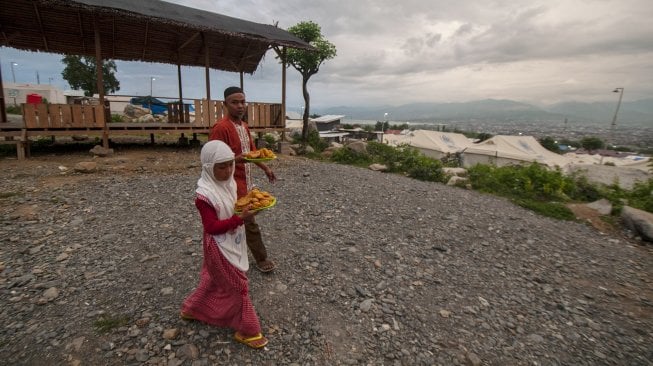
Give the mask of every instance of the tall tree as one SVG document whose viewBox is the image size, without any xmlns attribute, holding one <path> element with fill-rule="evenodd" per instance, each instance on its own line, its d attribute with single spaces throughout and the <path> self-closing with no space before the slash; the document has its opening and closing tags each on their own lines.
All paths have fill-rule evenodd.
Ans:
<svg viewBox="0 0 653 366">
<path fill-rule="evenodd" d="M 85 96 L 91 96 L 98 92 L 97 86 L 96 65 L 96 61 L 94 57 L 66 55 L 62 60 L 65 66 L 62 75 L 63 79 L 67 81 L 72 88 L 78 90 L 84 90 Z M 104 93 L 113 93 L 120 89 L 120 84 L 114 75 L 118 68 L 113 60 L 105 60 L 103 63 L 103 75 Z"/>
<path fill-rule="evenodd" d="M 287 31 L 308 43 L 316 49 L 312 50 L 292 49 L 287 49 L 285 60 L 287 67 L 291 66 L 297 70 L 302 76 L 302 89 L 305 105 L 303 117 L 302 140 L 306 143 L 308 136 L 308 121 L 310 114 L 310 98 L 307 86 L 309 79 L 318 72 L 320 67 L 324 61 L 334 58 L 337 54 L 335 45 L 329 42 L 321 33 L 321 28 L 318 24 L 311 21 L 303 21 L 289 28 Z M 277 50 L 278 56 L 283 57 L 283 55 Z"/>
<path fill-rule="evenodd" d="M 600 149 L 604 147 L 605 146 L 604 141 L 597 137 L 590 136 L 592 137 L 584 137 L 580 142 L 581 146 L 586 150 L 591 153 L 594 150 Z"/>
</svg>

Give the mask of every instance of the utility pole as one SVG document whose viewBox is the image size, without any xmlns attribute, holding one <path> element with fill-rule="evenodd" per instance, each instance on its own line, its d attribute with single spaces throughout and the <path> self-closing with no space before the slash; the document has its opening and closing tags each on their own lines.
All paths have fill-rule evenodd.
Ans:
<svg viewBox="0 0 653 366">
<path fill-rule="evenodd" d="M 613 119 L 611 125 L 611 137 L 610 135 L 611 142 L 613 146 L 615 145 L 614 140 L 614 132 L 615 134 L 617 115 L 619 110 L 623 95 L 624 89 L 623 87 L 618 87 L 613 90 L 614 93 L 620 93 L 618 102 Z"/>
</svg>

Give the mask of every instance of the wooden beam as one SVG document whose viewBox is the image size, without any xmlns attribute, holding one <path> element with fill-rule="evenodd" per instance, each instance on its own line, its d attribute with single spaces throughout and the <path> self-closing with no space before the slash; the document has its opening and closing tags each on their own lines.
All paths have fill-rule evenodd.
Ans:
<svg viewBox="0 0 653 366">
<path fill-rule="evenodd" d="M 80 39 L 82 43 L 82 46 L 85 52 L 86 52 L 87 48 L 85 42 L 84 32 L 83 28 L 82 19 L 81 13 L 78 11 L 77 13 L 79 29 L 79 33 Z"/>
<path fill-rule="evenodd" d="M 194 40 L 199 36 L 202 34 L 199 32 L 197 32 L 194 34 L 185 41 L 182 45 L 177 48 L 177 52 L 179 52 Z"/>
<path fill-rule="evenodd" d="M 145 31 L 143 37 L 143 41 L 142 58 L 145 59 L 145 55 L 148 43 L 149 23 L 150 25 L 149 21 L 147 21 L 145 27 Z"/>
<path fill-rule="evenodd" d="M 114 58 L 115 56 L 116 39 L 115 34 L 116 36 L 116 31 L 115 16 L 113 16 L 112 19 L 112 49 L 111 54 Z"/>
<path fill-rule="evenodd" d="M 43 42 L 45 49 L 46 52 L 50 52 L 49 49 L 47 38 L 45 36 L 45 32 L 43 28 L 43 25 L 38 7 L 36 2 L 33 3 L 35 15 L 39 26 L 39 30 L 42 35 Z"/>
</svg>

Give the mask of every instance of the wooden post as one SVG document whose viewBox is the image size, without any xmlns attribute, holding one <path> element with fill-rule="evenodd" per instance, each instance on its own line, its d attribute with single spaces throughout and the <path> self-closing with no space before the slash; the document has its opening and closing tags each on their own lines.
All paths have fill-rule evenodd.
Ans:
<svg viewBox="0 0 653 366">
<path fill-rule="evenodd" d="M 100 106 L 102 113 L 99 113 L 98 117 L 100 118 L 103 126 L 103 135 L 102 133 L 103 147 L 105 148 L 109 148 L 108 131 L 108 125 L 104 111 L 105 106 L 104 103 L 105 98 L 104 94 L 103 75 L 103 64 L 101 50 L 101 44 L 99 28 L 97 23 L 97 19 L 94 19 L 94 35 L 95 41 L 96 61 L 97 87 L 99 96 L 99 100 Z"/>
<path fill-rule="evenodd" d="M 240 87 L 243 91 L 244 89 L 244 80 L 243 73 L 244 72 L 240 71 Z"/>
<path fill-rule="evenodd" d="M 0 71 L 0 123 L 4 123 L 8 122 L 6 111 L 6 106 L 4 94 L 4 87 L 3 83 L 1 69 Z"/>
<path fill-rule="evenodd" d="M 177 64 L 178 83 L 179 99 L 180 104 L 180 108 L 182 111 L 184 106 L 183 99 L 182 87 L 181 70 L 181 66 L 179 62 Z M 185 114 L 181 113 L 179 120 L 180 123 L 191 122 L 189 121 L 185 121 Z"/>
<path fill-rule="evenodd" d="M 210 103 L 211 100 L 210 83 L 210 66 L 209 49 L 208 45 L 207 36 L 205 33 L 202 33 L 202 37 L 204 45 L 205 61 L 205 75 L 206 89 L 207 99 Z M 211 116 L 215 113 L 211 112 Z"/>
<path fill-rule="evenodd" d="M 286 109 L 286 68 L 287 70 L 286 63 L 286 56 L 287 54 L 285 45 L 282 49 L 282 86 L 281 115 L 282 121 L 281 119 L 281 124 L 283 128 L 281 135 L 281 141 L 285 143 L 285 139 Z"/>
</svg>

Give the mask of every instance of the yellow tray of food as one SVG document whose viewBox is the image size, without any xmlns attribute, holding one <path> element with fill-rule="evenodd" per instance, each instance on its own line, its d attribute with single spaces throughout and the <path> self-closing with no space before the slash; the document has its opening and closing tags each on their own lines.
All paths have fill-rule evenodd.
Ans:
<svg viewBox="0 0 653 366">
<path fill-rule="evenodd" d="M 269 192 L 263 191 L 255 188 L 249 192 L 244 196 L 237 200 L 235 207 L 235 212 L 240 213 L 246 207 L 251 204 L 250 211 L 258 211 L 268 209 L 272 207 L 276 204 L 276 198 L 272 196 Z"/>
<path fill-rule="evenodd" d="M 255 151 L 251 151 L 243 155 L 245 161 L 252 162 L 261 162 L 276 159 L 276 155 L 271 149 L 263 148 Z"/>
</svg>

